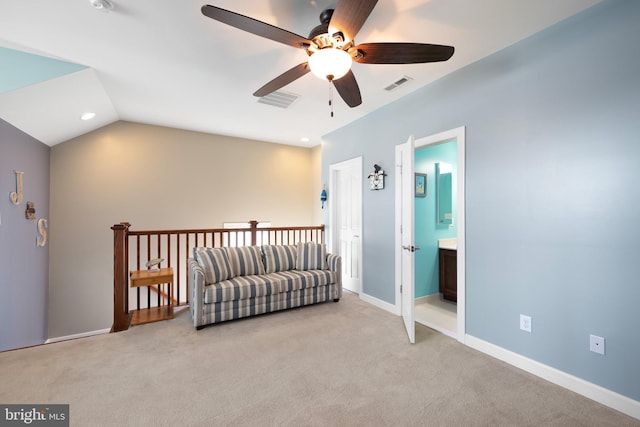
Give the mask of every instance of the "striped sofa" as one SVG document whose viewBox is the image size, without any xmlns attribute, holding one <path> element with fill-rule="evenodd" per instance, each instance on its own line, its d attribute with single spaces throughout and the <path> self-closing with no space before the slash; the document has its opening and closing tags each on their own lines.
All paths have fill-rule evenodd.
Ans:
<svg viewBox="0 0 640 427">
<path fill-rule="evenodd" d="M 338 255 L 326 254 L 326 245 L 310 242 L 293 245 L 272 245 L 225 248 L 194 248 L 193 257 L 188 260 L 188 278 L 190 293 L 190 309 L 195 328 L 200 329 L 209 324 L 333 300 L 337 303 L 342 295 L 341 272 L 341 259 Z"/>
</svg>

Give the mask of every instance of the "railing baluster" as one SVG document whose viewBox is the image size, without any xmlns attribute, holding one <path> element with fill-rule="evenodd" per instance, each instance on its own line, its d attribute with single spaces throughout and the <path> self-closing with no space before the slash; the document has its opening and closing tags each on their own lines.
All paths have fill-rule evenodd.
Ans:
<svg viewBox="0 0 640 427">
<path fill-rule="evenodd" d="M 147 234 L 147 260 L 149 260 L 151 256 L 151 234 Z M 147 308 L 150 308 L 151 300 L 151 286 L 147 287 Z"/>
<path fill-rule="evenodd" d="M 181 277 L 182 279 L 181 270 L 181 262 L 182 258 L 180 255 L 180 234 L 175 234 L 176 238 L 176 246 L 177 268 L 177 275 L 176 282 L 177 284 L 173 287 L 175 288 L 174 292 L 176 303 L 175 305 L 177 306 L 180 299 Z"/>
<path fill-rule="evenodd" d="M 167 264 L 168 266 L 173 268 L 174 267 L 172 263 L 171 262 L 171 234 L 167 232 L 166 236 L 167 244 Z M 169 289 L 170 285 L 168 284 L 167 283 L 167 288 L 166 305 L 169 305 L 169 294 L 176 295 L 171 291 Z M 174 270 L 174 271 L 177 270 L 177 265 Z"/>
<path fill-rule="evenodd" d="M 142 236 L 137 235 L 136 238 L 136 270 L 139 270 L 140 262 L 140 237 Z M 141 288 L 137 286 L 136 290 L 137 296 L 137 300 L 136 307 L 137 305 L 137 310 L 140 310 Z M 129 278 L 126 279 L 129 280 Z"/>
<path fill-rule="evenodd" d="M 161 294 L 163 289 L 161 284 L 157 284 L 157 307 L 159 307 L 162 305 L 161 302 Z M 156 258 L 160 258 L 161 237 L 161 233 L 156 235 L 157 256 Z M 158 268 L 160 268 L 160 265 L 158 265 Z"/>
</svg>

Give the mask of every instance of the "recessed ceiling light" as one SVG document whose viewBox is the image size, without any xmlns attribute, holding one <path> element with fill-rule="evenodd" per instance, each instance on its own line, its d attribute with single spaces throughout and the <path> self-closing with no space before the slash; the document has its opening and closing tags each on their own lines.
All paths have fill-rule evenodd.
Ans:
<svg viewBox="0 0 640 427">
<path fill-rule="evenodd" d="M 310 141 L 311 140 L 307 137 L 302 137 L 300 140 L 300 141 L 305 143 Z"/>
<path fill-rule="evenodd" d="M 92 112 L 87 112 L 83 114 L 82 113 L 81 120 L 85 120 L 84 121 L 93 119 L 96 115 L 96 113 Z"/>
</svg>

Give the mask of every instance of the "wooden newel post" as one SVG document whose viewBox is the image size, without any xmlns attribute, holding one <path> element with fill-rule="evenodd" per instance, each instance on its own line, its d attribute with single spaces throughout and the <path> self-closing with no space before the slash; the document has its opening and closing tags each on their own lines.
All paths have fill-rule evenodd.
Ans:
<svg viewBox="0 0 640 427">
<path fill-rule="evenodd" d="M 130 224 L 125 222 L 115 225 L 111 228 L 114 232 L 114 321 L 110 332 L 117 332 L 129 329 L 131 318 L 128 308 L 128 283 L 127 244 L 127 235 Z"/>
<path fill-rule="evenodd" d="M 250 226 L 251 238 L 251 245 L 256 247 L 257 243 L 257 229 L 258 221 L 254 220 L 250 220 L 252 221 L 249 221 Z"/>
</svg>

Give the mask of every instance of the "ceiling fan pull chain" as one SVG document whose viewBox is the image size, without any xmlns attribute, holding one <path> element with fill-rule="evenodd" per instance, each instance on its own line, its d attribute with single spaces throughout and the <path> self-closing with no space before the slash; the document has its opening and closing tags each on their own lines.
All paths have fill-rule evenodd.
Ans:
<svg viewBox="0 0 640 427">
<path fill-rule="evenodd" d="M 329 99 L 330 113 L 330 117 L 334 118 L 333 103 L 333 85 L 331 80 L 329 80 Z"/>
</svg>

